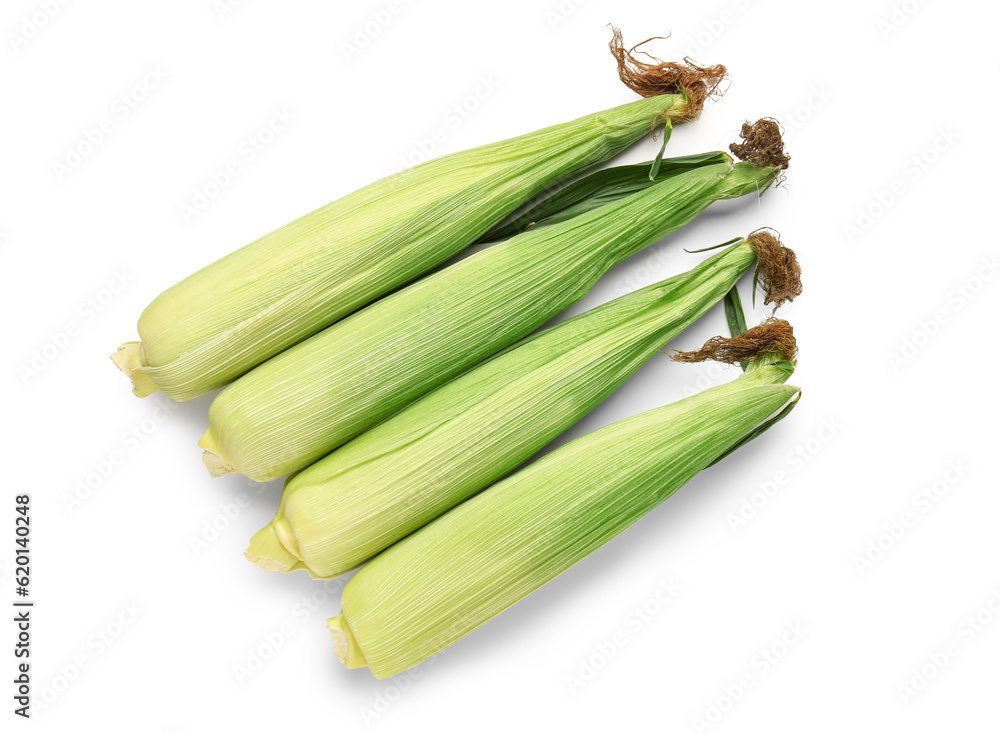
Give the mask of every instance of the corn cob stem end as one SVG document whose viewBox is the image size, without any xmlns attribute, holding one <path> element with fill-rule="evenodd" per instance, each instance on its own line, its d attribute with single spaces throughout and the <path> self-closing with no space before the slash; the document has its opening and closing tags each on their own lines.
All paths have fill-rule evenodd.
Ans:
<svg viewBox="0 0 1000 733">
<path fill-rule="evenodd" d="M 223 457 L 222 452 L 210 426 L 201 437 L 198 442 L 198 446 L 204 449 L 202 459 L 211 476 L 214 478 L 233 473 L 239 473 L 239 471 Z"/>
<path fill-rule="evenodd" d="M 133 393 L 141 398 L 160 390 L 150 377 L 144 349 L 141 342 L 126 342 L 110 357 L 117 367 L 128 376 L 133 386 Z"/>
<path fill-rule="evenodd" d="M 210 450 L 204 450 L 202 459 L 211 476 L 215 478 L 232 473 L 237 473 L 236 469 L 227 462 L 226 460 L 216 453 Z"/>
<path fill-rule="evenodd" d="M 328 619 L 327 624 L 330 630 L 334 651 L 343 664 L 349 669 L 368 666 L 363 652 L 357 642 L 346 618 L 342 615 Z"/>
<path fill-rule="evenodd" d="M 246 559 L 268 572 L 279 572 L 286 573 L 302 567 L 299 560 L 283 543 L 279 536 L 274 521 L 254 534 L 244 555 Z"/>
</svg>

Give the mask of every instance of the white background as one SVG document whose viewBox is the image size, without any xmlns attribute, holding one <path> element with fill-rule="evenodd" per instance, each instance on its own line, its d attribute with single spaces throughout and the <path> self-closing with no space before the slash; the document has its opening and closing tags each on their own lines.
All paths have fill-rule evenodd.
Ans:
<svg viewBox="0 0 1000 733">
<path fill-rule="evenodd" d="M 736 730 L 992 730 L 997 726 L 1000 638 L 996 364 L 997 258 L 991 148 L 996 132 L 995 4 L 888 0 L 814 5 L 783 0 L 701 3 L 510 1 L 489 6 L 455 0 L 343 3 L 246 1 L 221 16 L 216 2 L 68 2 L 45 20 L 42 1 L 9 0 L 2 11 L 3 148 L 0 221 L 5 323 L 3 604 L 12 602 L 13 494 L 31 492 L 33 516 L 33 676 L 38 730 L 440 730 L 521 728 L 671 730 Z M 205 263 L 392 170 L 441 127 L 433 156 L 493 141 L 635 99 L 619 82 L 607 48 L 609 20 L 621 26 L 628 44 L 673 32 L 651 50 L 730 66 L 732 88 L 695 123 L 675 130 L 668 155 L 726 149 L 744 120 L 773 115 L 784 123 L 792 164 L 785 189 L 710 210 L 696 223 L 614 270 L 575 312 L 690 267 L 702 256 L 682 253 L 770 225 L 802 260 L 806 294 L 783 312 L 797 327 L 803 400 L 789 419 L 691 484 L 623 536 L 415 672 L 386 682 L 340 667 L 323 622 L 338 611 L 341 582 L 265 574 L 241 557 L 250 535 L 269 520 L 278 502 L 279 482 L 259 487 L 237 477 L 209 480 L 195 444 L 206 423 L 207 397 L 175 407 L 161 396 L 137 400 L 108 359 L 153 296 Z M 573 432 L 573 436 L 735 376 L 736 370 L 675 364 L 658 357 Z M 180 207 L 234 158 L 242 170 L 202 213 L 185 220 Z M 241 142 L 266 125 L 277 108 L 295 118 L 252 162 L 238 152 Z M 112 127 L 79 165 L 55 169 L 105 117 Z M 124 118 L 120 98 L 143 80 L 149 66 L 167 74 Z M 725 328 L 718 309 L 673 344 L 688 349 Z M 3 680 L 14 675 L 12 623 L 3 623 Z M 940 670 L 926 665 L 949 644 L 958 651 Z M 649 159 L 657 145 L 646 140 L 623 160 Z M 858 567 L 873 541 L 885 549 L 869 567 Z M 12 716 L 12 688 L 4 686 L 4 730 Z M 666 603 L 656 600 L 663 581 L 679 588 Z M 784 650 L 780 641 L 789 623 L 802 630 Z M 372 12 L 389 21 L 366 36 Z M 784 476 L 784 483 L 767 498 L 761 487 Z M 884 536 L 908 512 L 912 525 Z M 759 655 L 776 644 L 773 664 Z"/>
</svg>

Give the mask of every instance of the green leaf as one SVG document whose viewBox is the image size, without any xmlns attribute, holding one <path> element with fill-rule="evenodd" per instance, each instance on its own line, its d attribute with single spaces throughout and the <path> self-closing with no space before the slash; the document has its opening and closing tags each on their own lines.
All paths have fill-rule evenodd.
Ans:
<svg viewBox="0 0 1000 733">
<path fill-rule="evenodd" d="M 655 181 L 659 172 L 666 147 L 672 133 L 672 126 L 669 120 L 666 120 L 664 130 L 662 144 L 660 150 L 654 160 L 650 170 L 649 177 L 649 181 Z"/>
<path fill-rule="evenodd" d="M 732 161 L 729 155 L 720 151 L 662 159 L 654 182 L 649 174 L 653 161 L 606 168 L 581 177 L 542 199 L 511 219 L 496 226 L 480 238 L 479 243 L 493 242 L 509 238 L 533 227 L 546 226 L 565 221 L 600 207 L 620 200 L 676 175 L 698 168 Z"/>
<path fill-rule="evenodd" d="M 700 253 L 722 248 L 736 243 L 742 241 L 743 237 L 736 237 L 720 244 L 696 250 L 691 250 L 685 249 L 684 251 L 691 254 L 696 253 Z"/>
<path fill-rule="evenodd" d="M 724 300 L 724 305 L 726 317 L 731 337 L 736 338 L 747 330 L 746 322 L 743 307 L 736 284 L 732 289 L 728 292 Z M 748 364 L 745 360 L 741 362 L 741 368 L 745 372 Z"/>
</svg>

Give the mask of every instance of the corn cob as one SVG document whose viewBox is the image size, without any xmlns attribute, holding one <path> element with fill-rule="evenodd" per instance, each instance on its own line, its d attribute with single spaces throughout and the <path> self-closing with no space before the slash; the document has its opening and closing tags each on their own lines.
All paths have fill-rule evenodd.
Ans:
<svg viewBox="0 0 1000 733">
<path fill-rule="evenodd" d="M 315 578 L 329 578 L 347 572 L 494 481 L 506 475 L 599 404 L 665 344 L 724 297 L 746 271 L 759 259 L 767 294 L 765 302 L 782 302 L 801 292 L 794 255 L 767 232 L 759 231 L 698 265 L 689 272 L 631 293 L 530 337 L 424 397 L 288 480 L 275 519 L 253 537 L 246 557 L 267 570 L 305 569 Z"/>
<path fill-rule="evenodd" d="M 783 384 L 793 371 L 792 354 L 772 352 L 751 364 L 746 373 L 730 383 L 613 424 L 571 442 L 450 511 L 374 558 L 344 588 L 341 615 L 328 620 L 337 654 L 348 668 L 369 666 L 377 679 L 395 675 L 433 656 L 553 578 L 625 530 L 698 473 L 787 414 L 798 397 L 798 389 Z M 791 329 L 782 321 L 762 327 L 773 334 L 770 340 L 788 346 Z"/>
<path fill-rule="evenodd" d="M 205 463 L 214 475 L 236 471 L 263 482 L 303 468 L 472 365 L 516 342 L 585 294 L 611 266 L 692 220 L 713 201 L 764 191 L 781 171 L 766 156 L 753 162 L 727 163 L 697 168 L 658 183 L 638 193 L 562 223 L 539 230 L 531 230 L 481 252 L 389 296 L 268 361 L 223 390 L 209 409 L 209 426 L 198 444 L 205 449 Z"/>
<path fill-rule="evenodd" d="M 137 325 L 141 340 L 124 344 L 111 358 L 132 380 L 135 394 L 142 396 L 161 390 L 175 400 L 188 400 L 227 384 L 260 363 L 452 257 L 527 200 L 574 171 L 605 161 L 641 138 L 654 125 L 693 120 L 726 73 L 724 68 L 663 63 L 644 69 L 633 68 L 616 31 L 612 46 L 624 82 L 647 98 L 512 139 L 436 159 L 377 182 L 313 212 L 216 261 L 160 294 L 143 312 Z"/>
</svg>

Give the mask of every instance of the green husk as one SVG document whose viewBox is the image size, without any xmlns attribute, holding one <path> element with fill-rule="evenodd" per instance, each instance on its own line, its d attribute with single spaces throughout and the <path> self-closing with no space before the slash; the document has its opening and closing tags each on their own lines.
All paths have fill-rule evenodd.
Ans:
<svg viewBox="0 0 1000 733">
<path fill-rule="evenodd" d="M 781 170 L 772 166 L 730 162 L 698 168 L 672 177 L 638 193 L 562 223 L 536 231 L 531 230 L 470 257 L 389 296 L 277 356 L 226 388 L 214 401 L 209 412 L 209 427 L 200 442 L 210 462 L 262 482 L 300 470 L 462 371 L 519 340 L 585 294 L 611 266 L 692 220 L 713 201 L 764 191 Z"/>
<path fill-rule="evenodd" d="M 372 559 L 344 588 L 341 616 L 328 622 L 339 657 L 350 667 L 369 666 L 376 678 L 385 678 L 404 671 L 443 650 L 605 544 L 674 493 L 693 476 L 770 424 L 797 398 L 798 389 L 784 384 L 795 366 L 774 353 L 754 363 L 735 381 L 599 429 L 562 447 L 446 513 Z"/>
<path fill-rule="evenodd" d="M 246 557 L 267 570 L 307 570 L 314 578 L 332 578 L 353 568 L 519 466 L 611 394 L 664 345 L 723 298 L 756 261 L 757 242 L 747 239 L 708 259 L 690 271 L 619 298 L 536 334 L 449 382 L 287 480 L 275 519 L 252 538 Z"/>
<path fill-rule="evenodd" d="M 225 385 L 259 364 L 451 258 L 524 203 L 576 171 L 604 162 L 645 136 L 655 124 L 667 125 L 695 118 L 724 75 L 725 69 L 665 63 L 662 70 L 637 73 L 642 85 L 623 77 L 644 99 L 501 142 L 439 158 L 378 181 L 298 219 L 211 264 L 163 292 L 144 310 L 137 325 L 141 341 L 125 343 L 111 358 L 131 377 L 135 394 L 145 396 L 160 389 L 175 400 L 188 400 Z M 612 47 L 619 64 L 631 62 L 614 41 Z"/>
<path fill-rule="evenodd" d="M 583 176 L 538 201 L 513 218 L 494 227 L 481 238 L 480 242 L 493 242 L 514 236 L 532 227 L 547 226 L 567 220 L 646 189 L 658 182 L 698 167 L 728 162 L 730 156 L 720 151 L 663 159 L 655 177 L 650 176 L 654 161 L 643 163 L 610 167 Z"/>
</svg>

